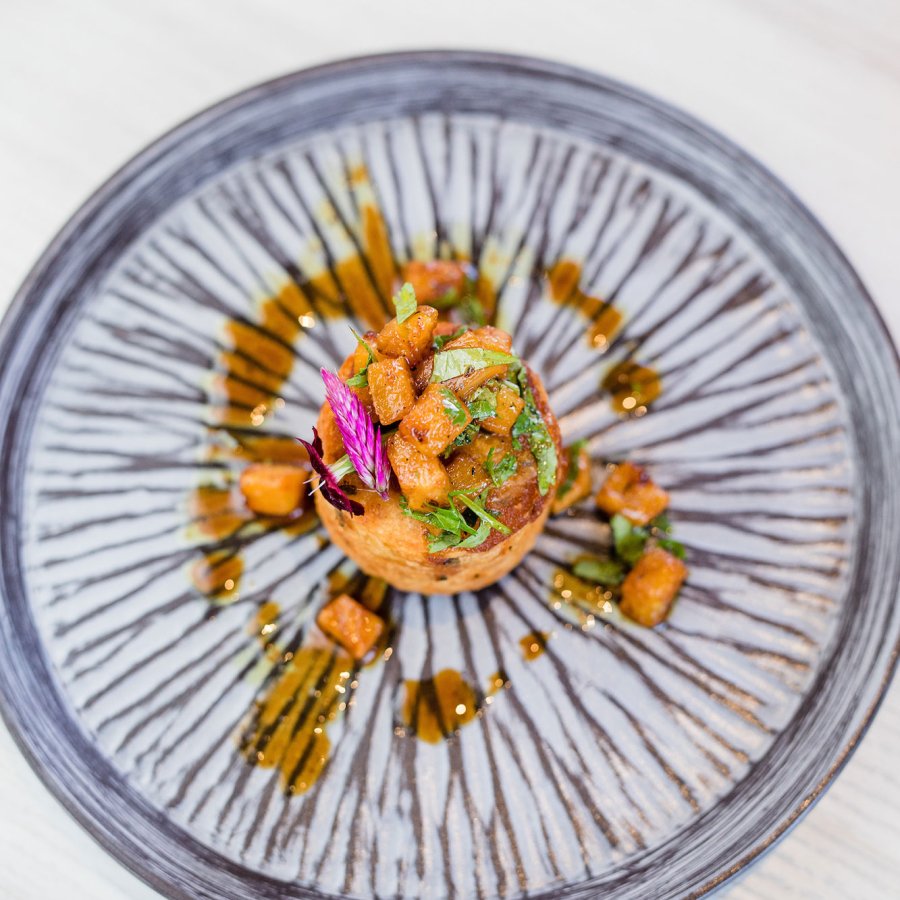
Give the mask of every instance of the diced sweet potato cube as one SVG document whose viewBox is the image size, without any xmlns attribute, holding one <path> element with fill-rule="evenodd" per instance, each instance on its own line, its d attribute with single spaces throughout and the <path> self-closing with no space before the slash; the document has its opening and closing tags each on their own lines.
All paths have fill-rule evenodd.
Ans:
<svg viewBox="0 0 900 900">
<path fill-rule="evenodd" d="M 642 625 L 652 627 L 664 620 L 687 575 L 687 568 L 681 560 L 659 547 L 645 551 L 622 583 L 620 608 L 622 613 Z"/>
<path fill-rule="evenodd" d="M 510 354 L 512 344 L 511 336 L 507 333 L 491 326 L 482 326 L 468 331 L 443 346 L 444 350 L 463 348 L 482 348 Z"/>
<path fill-rule="evenodd" d="M 524 408 L 525 402 L 516 391 L 505 385 L 501 385 L 496 392 L 497 409 L 495 415 L 483 419 L 480 423 L 482 428 L 488 431 L 499 434 L 509 434 L 516 420 Z"/>
<path fill-rule="evenodd" d="M 433 373 L 434 363 L 434 352 L 429 352 L 416 366 L 413 371 L 413 375 L 416 393 L 422 393 L 430 382 Z"/>
<path fill-rule="evenodd" d="M 421 510 L 432 504 L 442 506 L 447 504 L 451 484 L 445 467 L 436 456 L 426 456 L 397 432 L 388 439 L 386 447 L 389 461 L 403 493 L 412 509 Z"/>
<path fill-rule="evenodd" d="M 414 288 L 417 300 L 421 303 L 429 303 L 443 300 L 453 291 L 458 298 L 465 292 L 467 279 L 467 264 L 457 261 L 434 260 L 426 262 L 418 261 L 411 261 L 404 266 L 401 273 L 402 281 L 409 282 Z"/>
<path fill-rule="evenodd" d="M 626 462 L 613 467 L 596 496 L 596 505 L 611 515 L 618 513 L 637 525 L 645 525 L 668 508 L 669 497 L 666 491 L 659 487 L 647 476 L 642 467 Z"/>
<path fill-rule="evenodd" d="M 589 496 L 592 490 L 592 481 L 590 461 L 586 448 L 582 446 L 576 450 L 572 447 L 568 455 L 568 461 L 569 469 L 557 495 L 554 501 L 552 509 L 553 515 L 564 511 Z"/>
<path fill-rule="evenodd" d="M 306 489 L 305 482 L 309 475 L 304 469 L 291 465 L 258 463 L 248 466 L 241 474 L 239 483 L 240 489 L 250 509 L 259 515 L 272 516 L 288 516 L 302 505 Z"/>
<path fill-rule="evenodd" d="M 475 370 L 448 380 L 442 383 L 464 399 L 468 398 L 479 388 L 492 379 L 501 379 L 506 376 L 508 367 L 504 365 L 497 365 Z"/>
<path fill-rule="evenodd" d="M 416 400 L 416 396 L 412 374 L 408 363 L 404 357 L 386 359 L 369 365 L 368 370 L 368 381 L 371 397 L 378 420 L 384 425 L 390 424 L 399 420 L 409 412 Z"/>
<path fill-rule="evenodd" d="M 467 408 L 452 391 L 442 384 L 431 384 L 426 389 L 406 416 L 400 421 L 399 432 L 403 437 L 421 452 L 427 455 L 437 456 L 453 442 L 472 420 Z"/>
<path fill-rule="evenodd" d="M 347 650 L 357 660 L 363 658 L 377 642 L 384 630 L 384 623 L 382 619 L 347 594 L 341 594 L 325 606 L 319 613 L 316 621 L 321 630 Z"/>
<path fill-rule="evenodd" d="M 434 329 L 438 319 L 438 311 L 428 306 L 419 306 L 415 313 L 400 324 L 395 318 L 388 322 L 376 338 L 377 349 L 384 355 L 395 357 L 404 356 L 410 366 L 414 366 L 427 355 L 431 348 Z"/>
</svg>

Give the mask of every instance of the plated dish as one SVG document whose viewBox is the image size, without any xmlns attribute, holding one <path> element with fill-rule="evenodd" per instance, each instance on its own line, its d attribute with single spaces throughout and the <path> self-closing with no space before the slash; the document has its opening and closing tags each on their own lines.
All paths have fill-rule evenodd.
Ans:
<svg viewBox="0 0 900 900">
<path fill-rule="evenodd" d="M 0 410 L 7 421 L 0 474 L 1 678 L 5 719 L 49 787 L 114 855 L 171 896 L 551 896 L 676 897 L 710 890 L 776 840 L 827 784 L 867 724 L 892 669 L 897 638 L 897 360 L 867 297 L 841 254 L 785 188 L 727 142 L 662 104 L 598 77 L 553 64 L 481 54 L 438 53 L 364 59 L 297 74 L 243 94 L 182 126 L 128 165 L 72 221 L 23 287 L 1 333 Z"/>
</svg>

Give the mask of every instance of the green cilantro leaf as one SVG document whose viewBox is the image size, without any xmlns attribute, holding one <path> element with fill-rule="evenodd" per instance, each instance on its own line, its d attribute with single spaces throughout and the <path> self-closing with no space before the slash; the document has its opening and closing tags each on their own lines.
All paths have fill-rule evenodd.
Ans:
<svg viewBox="0 0 900 900">
<path fill-rule="evenodd" d="M 494 448 L 492 446 L 483 465 L 485 470 L 491 478 L 495 486 L 501 486 L 515 474 L 517 470 L 517 461 L 514 453 L 507 453 L 496 465 L 493 461 Z"/>
<path fill-rule="evenodd" d="M 516 361 L 516 357 L 499 351 L 477 348 L 458 348 L 439 351 L 434 356 L 434 363 L 431 383 L 441 382 L 492 366 L 499 365 L 507 365 Z"/>
<path fill-rule="evenodd" d="M 525 406 L 513 426 L 512 435 L 515 438 L 525 437 L 537 464 L 539 492 L 545 495 L 556 480 L 558 468 L 558 457 L 555 445 L 544 421 L 539 412 L 535 403 L 533 394 L 529 388 L 524 394 Z"/>
<path fill-rule="evenodd" d="M 493 529 L 487 521 L 481 520 L 477 531 L 472 535 L 460 542 L 457 546 L 462 549 L 470 549 L 481 545 L 487 538 Z"/>
<path fill-rule="evenodd" d="M 441 389 L 442 403 L 444 411 L 454 425 L 465 425 L 468 420 L 467 410 L 465 405 L 460 401 L 452 391 L 447 388 Z"/>
<path fill-rule="evenodd" d="M 648 533 L 646 529 L 634 525 L 622 515 L 616 513 L 610 521 L 616 553 L 622 561 L 630 565 L 634 565 L 643 553 L 648 537 Z"/>
<path fill-rule="evenodd" d="M 496 415 L 497 407 L 497 400 L 496 393 L 486 384 L 476 392 L 468 404 L 469 412 L 474 420 L 478 420 L 491 417 Z"/>
<path fill-rule="evenodd" d="M 401 287 L 397 294 L 394 295 L 393 300 L 398 324 L 403 322 L 415 313 L 418 306 L 414 289 L 410 283 L 406 282 Z"/>
<path fill-rule="evenodd" d="M 367 360 L 355 375 L 347 380 L 346 385 L 353 387 L 364 387 L 368 386 L 367 372 L 368 366 L 376 360 L 375 354 L 370 344 L 351 327 L 350 329 L 357 341 L 359 346 L 364 347 L 367 353 Z"/>
<path fill-rule="evenodd" d="M 507 535 L 510 529 L 484 509 L 484 495 L 477 500 L 459 491 L 454 491 L 449 494 L 451 500 L 457 498 L 480 519 L 477 529 L 467 522 L 462 512 L 454 503 L 449 507 L 432 506 L 425 512 L 410 509 L 405 497 L 401 497 L 400 506 L 403 513 L 439 531 L 438 535 L 430 535 L 429 540 L 429 552 L 434 553 L 455 547 L 470 548 L 478 546 L 486 540 L 491 530 L 497 530 Z"/>
<path fill-rule="evenodd" d="M 451 491 L 448 496 L 452 499 L 458 499 L 482 521 L 487 523 L 494 529 L 504 534 L 510 534 L 510 528 L 503 523 L 484 508 L 484 502 L 487 492 L 485 491 L 477 501 L 460 491 Z"/>
<path fill-rule="evenodd" d="M 619 585 L 624 579 L 625 575 L 624 568 L 621 562 L 611 559 L 602 559 L 591 557 L 586 557 L 576 561 L 573 567 L 573 572 L 576 576 L 585 580 L 609 586 Z"/>
<path fill-rule="evenodd" d="M 473 420 L 460 434 L 442 453 L 442 457 L 446 459 L 456 450 L 471 443 L 478 434 L 480 429 L 478 423 Z"/>
<path fill-rule="evenodd" d="M 670 521 L 665 513 L 662 513 L 655 517 L 649 524 L 650 528 L 668 535 L 671 531 L 671 525 Z"/>
<path fill-rule="evenodd" d="M 670 538 L 659 538 L 657 541 L 657 545 L 679 559 L 684 559 L 686 554 L 684 545 L 678 541 Z"/>
</svg>

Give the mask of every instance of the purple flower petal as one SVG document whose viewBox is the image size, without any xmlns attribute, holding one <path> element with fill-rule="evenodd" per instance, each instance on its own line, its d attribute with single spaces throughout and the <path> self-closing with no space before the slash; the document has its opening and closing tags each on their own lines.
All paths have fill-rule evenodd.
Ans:
<svg viewBox="0 0 900 900">
<path fill-rule="evenodd" d="M 334 374 L 323 368 L 321 373 L 326 389 L 326 396 L 333 413 L 347 453 L 363 483 L 378 492 L 382 498 L 387 500 L 390 470 L 379 427 L 377 431 L 373 422 L 357 394 Z"/>
<path fill-rule="evenodd" d="M 313 427 L 313 439 L 311 443 L 300 438 L 296 439 L 307 449 L 310 463 L 320 479 L 319 489 L 326 500 L 332 505 L 353 515 L 363 515 L 365 510 L 363 506 L 349 497 L 342 489 L 328 466 L 323 459 L 323 447 L 321 439 L 315 427 Z"/>
</svg>

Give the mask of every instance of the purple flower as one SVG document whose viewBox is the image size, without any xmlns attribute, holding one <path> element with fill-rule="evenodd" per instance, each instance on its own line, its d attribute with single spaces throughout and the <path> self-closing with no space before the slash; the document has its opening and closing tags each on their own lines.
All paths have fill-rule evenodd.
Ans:
<svg viewBox="0 0 900 900">
<path fill-rule="evenodd" d="M 321 439 L 315 427 L 313 427 L 313 439 L 312 444 L 300 438 L 297 439 L 307 450 L 311 465 L 320 478 L 319 487 L 323 497 L 332 505 L 353 515 L 361 515 L 365 512 L 363 506 L 349 497 L 341 488 L 332 471 L 323 459 L 323 447 Z"/>
<path fill-rule="evenodd" d="M 390 477 L 390 469 L 382 440 L 380 426 L 376 429 L 358 395 L 335 375 L 323 368 L 321 373 L 326 389 L 326 395 L 344 443 L 345 450 L 362 482 L 386 500 Z"/>
</svg>

